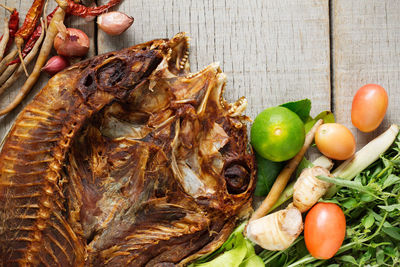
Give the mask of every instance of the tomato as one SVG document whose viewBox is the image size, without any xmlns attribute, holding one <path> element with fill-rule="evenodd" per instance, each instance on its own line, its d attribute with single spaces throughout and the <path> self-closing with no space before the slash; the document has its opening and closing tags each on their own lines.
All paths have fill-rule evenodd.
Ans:
<svg viewBox="0 0 400 267">
<path fill-rule="evenodd" d="M 378 85 L 374 84 L 367 84 L 359 89 L 354 96 L 352 104 L 351 117 L 353 125 L 361 131 L 364 132 L 370 132 L 376 129 L 381 123 L 385 115 L 388 105 L 388 97 L 387 93 L 384 88 Z"/>
<path fill-rule="evenodd" d="M 356 144 L 355 139 L 353 135 L 349 129 L 342 125 L 337 123 L 327 123 L 321 125 L 317 130 L 315 137 L 315 142 L 320 152 L 326 156 L 333 159 L 340 160 L 344 160 L 350 158 L 354 153 L 356 148 Z"/>
<path fill-rule="evenodd" d="M 304 236 L 306 247 L 312 256 L 318 259 L 328 259 L 334 256 L 341 246 L 345 237 L 346 225 L 345 215 L 339 206 L 333 203 L 317 203 L 308 213 L 305 220 L 304 231 Z"/>
</svg>

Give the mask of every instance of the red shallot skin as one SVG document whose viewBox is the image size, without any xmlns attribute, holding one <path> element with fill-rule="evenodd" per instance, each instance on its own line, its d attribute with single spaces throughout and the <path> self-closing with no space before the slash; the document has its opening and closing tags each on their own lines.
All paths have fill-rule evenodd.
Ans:
<svg viewBox="0 0 400 267">
<path fill-rule="evenodd" d="M 46 64 L 42 69 L 42 71 L 44 71 L 51 76 L 52 76 L 64 69 L 70 65 L 69 61 L 64 57 L 62 56 L 54 56 L 48 60 Z"/>
<path fill-rule="evenodd" d="M 65 33 L 59 32 L 54 40 L 54 47 L 59 55 L 70 57 L 80 57 L 84 56 L 88 53 L 90 45 L 90 41 L 88 36 L 82 31 L 78 29 L 72 28 L 67 28 Z"/>
<path fill-rule="evenodd" d="M 109 12 L 101 15 L 98 17 L 97 22 L 101 30 L 102 30 L 106 33 L 113 36 L 122 34 L 124 32 L 131 26 L 134 21 L 134 18 L 129 16 L 124 13 L 117 11 L 112 11 L 114 12 Z"/>
</svg>

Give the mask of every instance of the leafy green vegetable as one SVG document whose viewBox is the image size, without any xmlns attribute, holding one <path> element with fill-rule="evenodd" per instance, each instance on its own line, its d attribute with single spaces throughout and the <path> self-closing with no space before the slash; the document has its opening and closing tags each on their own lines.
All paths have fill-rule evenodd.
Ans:
<svg viewBox="0 0 400 267">
<path fill-rule="evenodd" d="M 345 214 L 347 227 L 345 240 L 338 252 L 331 260 L 317 260 L 304 251 L 304 244 L 302 235 L 298 239 L 299 241 L 284 251 L 276 252 L 264 251 L 259 254 L 265 263 L 271 263 L 271 266 L 394 266 L 400 266 L 400 158 L 400 134 L 391 148 L 365 170 L 355 177 L 354 181 L 349 181 L 338 178 L 324 177 L 319 177 L 320 179 L 331 182 L 341 187 L 334 197 L 322 201 L 334 202 L 340 205 Z"/>
<path fill-rule="evenodd" d="M 305 99 L 297 101 L 291 102 L 290 102 L 280 105 L 289 109 L 297 114 L 303 122 L 306 122 L 308 120 L 311 109 L 311 101 L 308 99 Z"/>
<path fill-rule="evenodd" d="M 333 113 L 329 111 L 323 111 L 314 118 L 308 117 L 308 118 L 305 123 L 305 131 L 308 132 L 314 125 L 319 119 L 323 119 L 324 123 L 334 123 L 335 121 L 335 119 Z"/>
<path fill-rule="evenodd" d="M 269 160 L 265 159 L 256 153 L 257 169 L 257 182 L 255 191 L 255 195 L 258 196 L 266 196 L 270 190 L 276 178 L 280 172 L 283 168 L 285 164 L 284 162 L 273 162 Z"/>
<path fill-rule="evenodd" d="M 191 267 L 212 267 L 216 266 L 225 267 L 264 267 L 264 264 L 261 258 L 256 255 L 253 246 L 249 240 L 245 239 L 242 233 L 245 226 L 247 222 L 244 222 L 236 228 L 233 232 L 221 247 L 212 253 L 200 258 L 193 263 L 188 266 Z"/>
</svg>

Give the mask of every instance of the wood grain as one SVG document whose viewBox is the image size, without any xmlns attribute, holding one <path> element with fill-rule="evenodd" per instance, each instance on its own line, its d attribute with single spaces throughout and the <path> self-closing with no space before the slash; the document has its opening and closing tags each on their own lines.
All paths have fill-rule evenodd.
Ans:
<svg viewBox="0 0 400 267">
<path fill-rule="evenodd" d="M 331 8 L 334 10 L 332 19 L 333 31 L 333 68 L 334 108 L 337 121 L 349 127 L 355 135 L 359 147 L 393 123 L 399 124 L 400 102 L 399 94 L 400 88 L 400 1 L 394 0 L 351 0 L 336 0 Z M 381 85 L 389 92 L 389 108 L 383 124 L 376 131 L 367 134 L 359 131 L 351 124 L 351 105 L 354 94 L 360 87 L 369 83 L 375 83 Z"/>
<path fill-rule="evenodd" d="M 108 36 L 100 30 L 98 34 L 98 52 L 102 53 L 119 49 L 156 38 L 169 38 L 179 31 L 187 32 L 191 38 L 191 52 L 190 59 L 193 73 L 214 61 L 219 61 L 222 69 L 228 75 L 228 82 L 225 94 L 227 99 L 232 101 L 245 94 L 249 102 L 247 112 L 252 118 L 265 108 L 289 101 L 305 98 L 311 98 L 313 105 L 313 114 L 330 108 L 330 72 L 329 49 L 329 9 L 328 0 L 270 0 L 238 1 L 210 0 L 206 1 L 186 0 L 163 1 L 165 0 L 147 1 L 124 1 L 117 9 L 134 17 L 135 21 L 132 27 L 120 36 L 114 37 Z"/>
</svg>

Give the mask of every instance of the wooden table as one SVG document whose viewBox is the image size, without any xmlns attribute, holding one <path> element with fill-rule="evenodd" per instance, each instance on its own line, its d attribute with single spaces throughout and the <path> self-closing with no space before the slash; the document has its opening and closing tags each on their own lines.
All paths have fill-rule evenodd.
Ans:
<svg viewBox="0 0 400 267">
<path fill-rule="evenodd" d="M 135 21 L 132 27 L 121 36 L 111 37 L 98 30 L 94 22 L 87 23 L 81 19 L 68 19 L 66 24 L 83 29 L 92 39 L 91 55 L 116 50 L 156 38 L 168 38 L 180 31 L 186 31 L 191 37 L 191 64 L 193 73 L 214 61 L 219 61 L 222 69 L 229 76 L 225 95 L 231 102 L 243 95 L 247 97 L 249 103 L 247 114 L 253 118 L 264 109 L 284 102 L 308 98 L 312 100 L 312 110 L 313 116 L 324 110 L 332 110 L 335 114 L 337 121 L 351 128 L 360 146 L 392 123 L 399 123 L 400 105 L 400 0 L 253 0 L 249 1 L 229 0 L 125 0 L 117 9 L 134 17 Z M 383 124 L 376 132 L 365 134 L 358 131 L 351 125 L 350 114 L 352 98 L 357 88 L 368 83 L 377 83 L 386 88 L 389 94 L 389 109 Z M 26 0 L 0 0 L 1 3 L 18 8 L 23 19 L 32 1 Z M 0 119 L 0 138 L 4 135 L 23 106 L 22 105 L 12 113 Z M 24 79 L 18 83 L 1 98 L 0 105 L 4 106 L 16 94 Z M 43 74 L 41 80 L 23 104 L 27 104 L 49 78 Z M 6 11 L 0 11 L 0 21 L 3 21 Z M 49 11 L 55 6 L 54 0 L 50 0 Z"/>
</svg>

